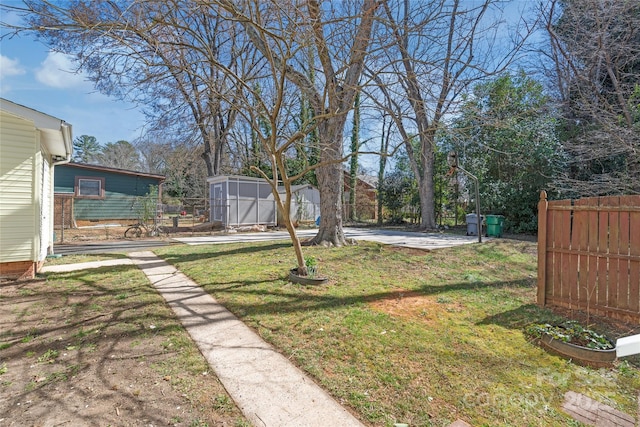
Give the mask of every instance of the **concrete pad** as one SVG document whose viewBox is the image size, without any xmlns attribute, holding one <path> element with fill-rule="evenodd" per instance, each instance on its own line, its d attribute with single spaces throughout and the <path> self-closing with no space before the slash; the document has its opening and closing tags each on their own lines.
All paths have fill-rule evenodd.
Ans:
<svg viewBox="0 0 640 427">
<path fill-rule="evenodd" d="M 440 233 L 405 232 L 396 230 L 355 228 L 345 227 L 343 230 L 346 238 L 367 241 L 373 241 L 395 246 L 406 247 L 427 250 L 437 249 L 478 242 L 478 236 L 464 236 Z M 191 245 L 218 244 L 244 242 L 290 240 L 289 233 L 282 231 L 269 231 L 271 232 L 245 233 L 233 233 L 220 235 L 184 237 L 179 237 L 174 240 Z M 297 230 L 297 236 L 303 239 L 312 238 L 317 234 L 317 230 L 311 229 Z M 484 242 L 492 239 L 484 238 Z"/>
<path fill-rule="evenodd" d="M 291 427 L 295 426 L 322 427 L 327 425 L 346 426 L 364 426 L 357 419 L 307 376 L 209 295 L 197 284 L 149 251 L 129 253 L 132 261 L 141 269 L 170 305 L 230 395 L 247 418 L 256 426 Z"/>
<path fill-rule="evenodd" d="M 79 270 L 99 268 L 104 267 L 111 266 L 124 265 L 128 265 L 132 264 L 132 260 L 128 258 L 122 258 L 120 259 L 116 259 L 81 263 L 69 264 L 45 266 L 41 268 L 39 272 L 46 273 L 54 273 L 75 271 Z"/>
</svg>

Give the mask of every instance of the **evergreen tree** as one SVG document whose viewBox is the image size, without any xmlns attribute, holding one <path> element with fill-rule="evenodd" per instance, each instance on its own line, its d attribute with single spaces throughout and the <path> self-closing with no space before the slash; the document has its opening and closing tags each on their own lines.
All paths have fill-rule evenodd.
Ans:
<svg viewBox="0 0 640 427">
<path fill-rule="evenodd" d="M 97 140 L 94 136 L 82 135 L 73 139 L 73 161 L 83 163 L 92 163 L 96 162 L 98 156 L 101 151 L 101 147 Z"/>
</svg>

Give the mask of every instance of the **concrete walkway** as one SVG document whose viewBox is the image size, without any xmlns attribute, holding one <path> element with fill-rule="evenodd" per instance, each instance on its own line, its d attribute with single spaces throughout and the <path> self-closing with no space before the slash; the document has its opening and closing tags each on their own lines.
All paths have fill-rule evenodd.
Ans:
<svg viewBox="0 0 640 427">
<path fill-rule="evenodd" d="M 323 427 L 328 425 L 345 426 L 364 426 L 357 419 L 341 406 L 326 392 L 231 313 L 218 303 L 199 286 L 173 267 L 149 251 L 129 253 L 129 257 L 145 274 L 166 300 L 201 351 L 227 391 L 250 422 L 256 426 L 283 427 L 294 426 Z"/>
<path fill-rule="evenodd" d="M 55 273 L 72 271 L 89 269 L 112 266 L 132 264 L 134 262 L 129 258 L 119 258 L 117 259 L 98 261 L 70 264 L 54 265 L 44 266 L 39 272 L 46 273 Z"/>
</svg>

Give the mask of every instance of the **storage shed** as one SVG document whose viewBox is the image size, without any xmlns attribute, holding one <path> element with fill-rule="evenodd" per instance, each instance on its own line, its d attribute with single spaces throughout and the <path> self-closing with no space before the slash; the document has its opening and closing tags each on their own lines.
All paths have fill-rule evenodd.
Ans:
<svg viewBox="0 0 640 427">
<path fill-rule="evenodd" d="M 269 184 L 266 180 L 259 178 L 240 176 L 221 175 L 207 178 L 207 182 L 209 190 L 210 214 L 210 221 L 220 221 L 224 227 L 233 227 L 251 225 L 262 225 L 273 226 L 277 225 L 277 210 L 275 201 Z"/>
<path fill-rule="evenodd" d="M 320 197 L 319 190 L 315 187 L 309 184 L 304 184 L 300 185 L 292 186 L 291 216 L 294 221 L 315 221 L 320 215 Z M 280 186 L 279 191 L 283 199 L 285 196 L 285 188 Z"/>
<path fill-rule="evenodd" d="M 54 166 L 69 161 L 72 153 L 72 126 L 61 119 L 0 98 L 0 277 L 15 278 L 33 278 L 53 248 L 53 174 Z"/>
</svg>

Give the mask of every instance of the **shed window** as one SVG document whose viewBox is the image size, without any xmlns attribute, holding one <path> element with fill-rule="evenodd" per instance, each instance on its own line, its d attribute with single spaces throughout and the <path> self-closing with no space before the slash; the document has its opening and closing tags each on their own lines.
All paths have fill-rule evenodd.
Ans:
<svg viewBox="0 0 640 427">
<path fill-rule="evenodd" d="M 98 177 L 76 177 L 76 181 L 75 190 L 76 197 L 91 198 L 96 198 L 100 199 L 104 198 L 104 187 L 105 179 Z"/>
</svg>

